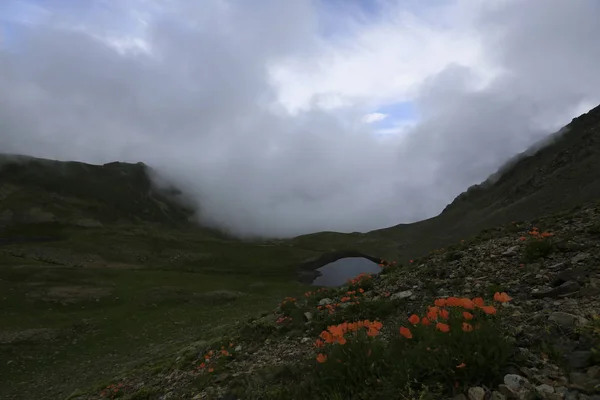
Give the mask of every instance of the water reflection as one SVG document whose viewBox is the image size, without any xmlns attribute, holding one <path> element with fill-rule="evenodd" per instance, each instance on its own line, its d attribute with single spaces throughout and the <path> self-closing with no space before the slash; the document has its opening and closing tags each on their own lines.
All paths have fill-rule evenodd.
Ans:
<svg viewBox="0 0 600 400">
<path fill-rule="evenodd" d="M 347 258 L 343 258 L 319 268 L 318 270 L 322 275 L 316 278 L 312 284 L 316 286 L 327 286 L 329 287 L 340 286 L 344 284 L 350 279 L 354 278 L 361 273 L 367 273 L 371 274 L 380 272 L 380 267 L 375 263 L 365 258 L 359 257 L 351 257 Z"/>
</svg>

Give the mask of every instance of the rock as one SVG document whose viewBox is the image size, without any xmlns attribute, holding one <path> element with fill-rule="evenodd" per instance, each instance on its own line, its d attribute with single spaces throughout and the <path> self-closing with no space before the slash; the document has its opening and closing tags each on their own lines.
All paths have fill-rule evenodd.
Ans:
<svg viewBox="0 0 600 400">
<path fill-rule="evenodd" d="M 571 259 L 571 262 L 574 264 L 581 262 L 590 257 L 590 254 L 588 253 L 579 253 Z"/>
<path fill-rule="evenodd" d="M 571 383 L 570 388 L 578 390 L 583 391 L 590 394 L 594 393 L 596 390 L 600 390 L 600 380 L 589 377 L 587 374 L 577 372 L 573 372 L 569 374 L 569 378 Z"/>
<path fill-rule="evenodd" d="M 510 398 L 525 399 L 530 393 L 532 389 L 531 383 L 525 378 L 519 375 L 513 374 L 508 374 L 504 376 L 504 384 L 499 386 L 500 391 L 506 396 Z"/>
<path fill-rule="evenodd" d="M 307 337 L 303 337 L 301 340 L 301 343 L 304 344 L 308 343 L 312 340 L 311 339 Z"/>
<path fill-rule="evenodd" d="M 586 375 L 591 378 L 596 379 L 600 379 L 600 365 L 596 365 L 591 367 L 586 371 Z"/>
<path fill-rule="evenodd" d="M 467 400 L 467 395 L 466 397 L 463 393 L 459 394 L 455 396 L 454 396 L 452 400 Z"/>
<path fill-rule="evenodd" d="M 571 269 L 564 271 L 560 272 L 552 281 L 552 286 L 556 287 L 561 285 L 569 281 L 573 281 L 582 282 L 590 273 L 584 268 L 580 267 L 578 268 Z"/>
<path fill-rule="evenodd" d="M 468 400 L 484 400 L 486 393 L 485 389 L 481 387 L 470 387 L 468 391 Z"/>
<path fill-rule="evenodd" d="M 564 312 L 554 312 L 549 316 L 548 321 L 553 322 L 560 326 L 562 328 L 567 329 L 571 329 L 575 326 L 577 322 L 579 317 L 575 315 Z"/>
<path fill-rule="evenodd" d="M 536 392 L 543 396 L 544 395 L 554 393 L 554 388 L 548 384 L 543 384 L 536 386 L 535 391 L 536 389 Z"/>
<path fill-rule="evenodd" d="M 519 250 L 519 246 L 512 246 L 504 252 L 503 251 L 502 256 L 507 257 L 512 257 L 517 255 Z"/>
<path fill-rule="evenodd" d="M 390 298 L 390 300 L 398 300 L 408 298 L 412 296 L 413 294 L 413 292 L 409 290 L 405 290 L 407 291 L 403 291 L 393 294 Z"/>
<path fill-rule="evenodd" d="M 224 382 L 230 377 L 230 374 L 226 373 L 221 373 L 215 378 L 215 382 L 217 383 Z"/>
<path fill-rule="evenodd" d="M 236 346 L 234 350 L 237 352 L 241 351 L 242 350 L 242 346 L 241 345 L 237 345 L 239 346 Z"/>
<path fill-rule="evenodd" d="M 492 393 L 491 400 L 506 400 L 506 396 L 501 393 L 497 391 L 493 391 Z"/>
<path fill-rule="evenodd" d="M 305 312 L 304 315 L 307 321 L 311 321 L 313 318 L 313 314 L 310 312 Z"/>
<path fill-rule="evenodd" d="M 328 305 L 333 303 L 333 301 L 329 298 L 324 298 L 320 300 L 318 304 L 322 306 Z"/>
<path fill-rule="evenodd" d="M 591 361 L 592 353 L 591 351 L 573 351 L 566 357 L 568 365 L 573 369 L 583 369 L 591 365 Z"/>
<path fill-rule="evenodd" d="M 577 292 L 581 288 L 580 284 L 574 281 L 568 281 L 555 288 L 539 291 L 532 291 L 531 296 L 534 298 L 558 297 L 562 297 L 569 294 Z"/>
</svg>

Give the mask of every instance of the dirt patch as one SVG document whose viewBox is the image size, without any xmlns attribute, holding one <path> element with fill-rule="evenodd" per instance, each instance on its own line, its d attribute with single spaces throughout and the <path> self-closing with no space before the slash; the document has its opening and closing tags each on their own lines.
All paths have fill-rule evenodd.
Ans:
<svg viewBox="0 0 600 400">
<path fill-rule="evenodd" d="M 38 292 L 30 294 L 30 297 L 51 302 L 58 302 L 64 304 L 69 304 L 98 299 L 110 295 L 114 289 L 103 287 L 79 286 L 58 286 L 56 287 L 52 287 L 44 292 Z"/>
</svg>

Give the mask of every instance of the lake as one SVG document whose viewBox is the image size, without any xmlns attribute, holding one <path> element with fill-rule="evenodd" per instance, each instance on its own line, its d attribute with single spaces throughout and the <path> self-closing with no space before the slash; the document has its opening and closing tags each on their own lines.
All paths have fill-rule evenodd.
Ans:
<svg viewBox="0 0 600 400">
<path fill-rule="evenodd" d="M 374 274 L 379 273 L 381 269 L 378 264 L 363 257 L 347 257 L 325 265 L 317 270 L 323 275 L 317 277 L 311 284 L 315 286 L 323 286 L 332 287 L 344 285 L 348 280 L 353 278 L 362 273 Z"/>
</svg>

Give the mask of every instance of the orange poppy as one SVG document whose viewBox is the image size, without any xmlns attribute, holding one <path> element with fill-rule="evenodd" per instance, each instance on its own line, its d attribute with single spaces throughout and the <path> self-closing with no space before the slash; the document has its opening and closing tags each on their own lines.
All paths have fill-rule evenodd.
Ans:
<svg viewBox="0 0 600 400">
<path fill-rule="evenodd" d="M 451 327 L 447 324 L 438 322 L 436 325 L 436 329 L 437 329 L 444 333 L 449 332 L 450 328 Z"/>
<path fill-rule="evenodd" d="M 474 302 L 470 299 L 466 298 L 462 298 L 461 301 L 462 304 L 461 304 L 463 308 L 471 310 L 475 308 L 475 306 Z"/>
<path fill-rule="evenodd" d="M 466 364 L 464 363 L 462 363 L 456 366 L 457 370 L 458 369 L 466 367 Z"/>
<path fill-rule="evenodd" d="M 494 301 L 502 302 L 503 303 L 509 301 L 513 299 L 505 292 L 501 292 L 503 293 L 496 292 L 494 295 Z"/>
<path fill-rule="evenodd" d="M 479 297 L 471 299 L 476 306 L 481 308 L 482 307 L 485 305 L 483 298 Z"/>
<path fill-rule="evenodd" d="M 399 330 L 400 335 L 404 337 L 409 339 L 413 337 L 411 332 L 408 328 L 401 326 Z"/>
<path fill-rule="evenodd" d="M 315 347 L 320 348 L 324 347 L 324 342 L 322 340 L 318 339 L 315 342 Z"/>
<path fill-rule="evenodd" d="M 419 323 L 420 319 L 418 315 L 414 314 L 413 315 L 412 314 L 408 320 L 411 324 L 416 325 Z"/>
<path fill-rule="evenodd" d="M 444 298 L 439 298 L 434 301 L 435 306 L 438 307 L 442 307 L 446 305 L 446 299 Z"/>
<path fill-rule="evenodd" d="M 484 306 L 480 308 L 485 312 L 485 313 L 489 315 L 493 315 L 496 314 L 496 308 L 493 306 Z"/>
<path fill-rule="evenodd" d="M 319 353 L 316 358 L 317 362 L 322 363 L 326 362 L 328 357 L 325 354 Z"/>
<path fill-rule="evenodd" d="M 448 310 L 442 309 L 439 312 L 441 318 L 447 320 L 449 318 L 449 314 Z"/>
<path fill-rule="evenodd" d="M 473 331 L 473 326 L 471 324 L 464 322 L 462 325 L 462 330 L 466 332 L 470 332 Z"/>
<path fill-rule="evenodd" d="M 467 320 L 472 320 L 474 316 L 469 312 L 465 311 L 464 313 L 463 311 L 463 317 Z"/>
<path fill-rule="evenodd" d="M 423 317 L 421 320 L 421 324 L 425 326 L 427 326 L 431 324 L 430 320 L 426 317 Z"/>
</svg>

